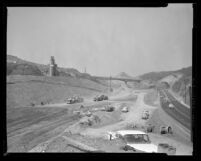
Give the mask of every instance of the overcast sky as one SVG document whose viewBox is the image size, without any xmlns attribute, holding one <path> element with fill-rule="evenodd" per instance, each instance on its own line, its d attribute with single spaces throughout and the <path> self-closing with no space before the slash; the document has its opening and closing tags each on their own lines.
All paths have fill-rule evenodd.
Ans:
<svg viewBox="0 0 201 161">
<path fill-rule="evenodd" d="M 49 63 L 50 56 L 54 56 L 57 64 L 59 67 L 75 68 L 82 72 L 84 72 L 84 66 L 89 74 L 106 76 L 110 75 L 115 75 L 121 72 L 125 72 L 133 76 L 136 76 L 144 73 L 153 71 L 174 70 L 192 65 L 192 41 L 193 11 L 192 4 L 172 4 L 165 8 L 136 8 L 132 7 L 126 8 L 121 7 L 113 8 L 84 8 L 56 7 L 52 8 L 34 7 L 8 7 L 8 13 L 7 36 L 7 54 L 13 55 L 26 60 L 38 63 L 47 64 Z"/>
</svg>

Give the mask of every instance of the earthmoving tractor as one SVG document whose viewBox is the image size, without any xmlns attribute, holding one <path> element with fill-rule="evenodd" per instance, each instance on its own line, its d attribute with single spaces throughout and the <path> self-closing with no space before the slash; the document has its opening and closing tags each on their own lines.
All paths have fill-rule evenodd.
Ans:
<svg viewBox="0 0 201 161">
<path fill-rule="evenodd" d="M 99 101 L 108 100 L 108 96 L 104 95 L 100 95 L 102 96 L 96 96 L 94 99 L 94 101 Z"/>
<path fill-rule="evenodd" d="M 79 103 L 84 101 L 84 99 L 78 96 L 76 96 L 68 98 L 66 102 L 67 102 L 67 104 Z"/>
<path fill-rule="evenodd" d="M 105 111 L 110 112 L 114 111 L 115 108 L 114 107 L 109 105 L 110 106 L 106 106 L 105 109 Z"/>
<path fill-rule="evenodd" d="M 146 111 L 143 111 L 142 115 L 142 119 L 147 120 L 149 117 L 149 111 L 145 110 Z"/>
</svg>

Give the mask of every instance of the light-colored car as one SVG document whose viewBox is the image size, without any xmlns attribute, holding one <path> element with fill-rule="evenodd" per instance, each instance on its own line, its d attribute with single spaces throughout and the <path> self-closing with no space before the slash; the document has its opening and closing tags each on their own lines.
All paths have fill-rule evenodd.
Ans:
<svg viewBox="0 0 201 161">
<path fill-rule="evenodd" d="M 115 136 L 122 137 L 120 138 L 124 139 L 128 147 L 130 147 L 135 150 L 138 151 L 150 153 L 154 153 L 158 152 L 158 146 L 152 143 L 151 142 L 149 138 L 148 134 L 142 131 L 136 130 L 119 130 L 121 131 L 117 131 Z"/>
<path fill-rule="evenodd" d="M 167 106 L 172 109 L 173 107 L 174 109 L 174 105 L 171 103 Z"/>
<path fill-rule="evenodd" d="M 124 112 L 128 112 L 128 110 L 129 112 L 128 107 L 123 107 L 121 111 Z"/>
</svg>

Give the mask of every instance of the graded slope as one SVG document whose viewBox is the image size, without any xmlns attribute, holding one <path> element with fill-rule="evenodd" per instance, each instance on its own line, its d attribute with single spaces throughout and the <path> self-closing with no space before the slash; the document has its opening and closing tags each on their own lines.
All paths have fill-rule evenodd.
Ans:
<svg viewBox="0 0 201 161">
<path fill-rule="evenodd" d="M 65 99 L 73 95 L 79 95 L 83 97 L 87 96 L 91 96 L 101 92 L 107 91 L 107 86 L 91 81 L 87 79 L 67 77 L 57 77 L 35 76 L 30 76 L 14 75 L 10 75 L 12 76 L 7 76 L 7 106 L 8 108 L 13 107 L 30 106 L 31 103 L 38 104 L 42 102 L 47 103 L 64 102 Z"/>
</svg>

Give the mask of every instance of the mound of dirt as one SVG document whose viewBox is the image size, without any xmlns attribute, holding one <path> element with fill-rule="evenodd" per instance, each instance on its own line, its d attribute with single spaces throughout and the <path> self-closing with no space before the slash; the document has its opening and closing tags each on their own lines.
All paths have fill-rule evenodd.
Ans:
<svg viewBox="0 0 201 161">
<path fill-rule="evenodd" d="M 82 131 L 88 127 L 93 126 L 99 124 L 100 124 L 101 120 L 97 115 L 91 115 L 90 117 L 86 116 L 83 117 L 79 120 L 80 121 L 70 126 L 69 127 L 69 128 L 64 131 L 71 133 L 69 134 L 78 134 Z"/>
<path fill-rule="evenodd" d="M 96 115 L 91 115 L 90 117 L 86 116 L 82 118 L 79 122 L 81 126 L 91 126 L 95 124 L 97 124 L 101 122 L 101 119 Z"/>
</svg>

